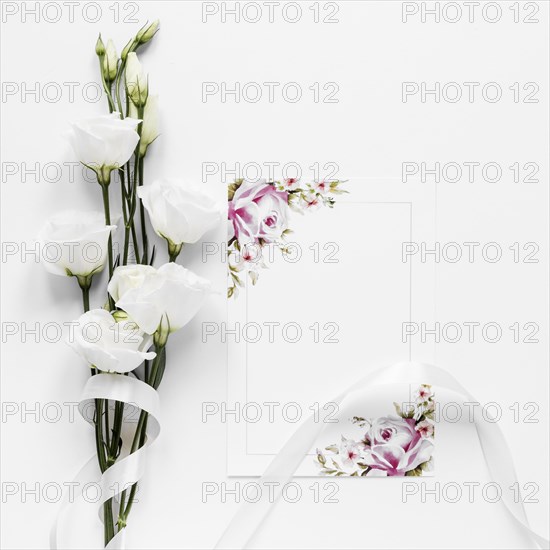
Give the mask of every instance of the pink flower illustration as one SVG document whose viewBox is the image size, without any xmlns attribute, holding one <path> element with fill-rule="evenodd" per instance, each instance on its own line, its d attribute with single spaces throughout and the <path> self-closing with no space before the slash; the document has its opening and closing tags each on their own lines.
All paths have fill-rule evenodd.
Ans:
<svg viewBox="0 0 550 550">
<path fill-rule="evenodd" d="M 423 421 L 418 423 L 415 427 L 416 431 L 420 433 L 422 437 L 433 437 L 434 433 L 434 426 L 430 421 L 426 420 Z"/>
<path fill-rule="evenodd" d="M 434 394 L 432 389 L 431 386 L 427 385 L 421 385 L 418 391 L 417 398 L 418 402 L 424 402 L 429 400 Z"/>
<path fill-rule="evenodd" d="M 370 443 L 370 448 L 365 449 L 365 463 L 373 469 L 380 470 L 388 476 L 402 476 L 430 459 L 434 446 L 433 441 L 422 436 L 415 428 L 415 421 L 411 419 L 387 416 L 375 420 L 365 437 Z"/>
<path fill-rule="evenodd" d="M 323 201 L 315 191 L 309 190 L 301 196 L 301 202 L 300 207 L 303 210 L 309 210 L 314 211 L 318 209 L 323 205 Z"/>
<path fill-rule="evenodd" d="M 257 182 L 244 181 L 235 192 L 233 198 L 229 203 L 228 216 L 233 225 L 234 235 L 241 246 L 250 243 L 272 243 L 281 238 L 284 230 L 288 228 L 288 194 L 283 191 L 277 191 L 274 185 L 262 181 Z"/>
<path fill-rule="evenodd" d="M 342 457 L 342 461 L 344 465 L 349 466 L 354 466 L 360 457 L 360 450 L 359 446 L 355 441 L 343 438 L 342 439 L 340 450 L 340 454 Z"/>
<path fill-rule="evenodd" d="M 329 193 L 331 189 L 330 184 L 331 183 L 326 181 L 322 180 L 324 181 L 317 182 L 312 185 L 314 192 L 319 193 L 323 195 L 325 195 Z"/>
<path fill-rule="evenodd" d="M 296 178 L 286 178 L 279 182 L 276 182 L 276 187 L 280 190 L 291 191 L 297 189 L 300 185 L 300 180 Z"/>
</svg>

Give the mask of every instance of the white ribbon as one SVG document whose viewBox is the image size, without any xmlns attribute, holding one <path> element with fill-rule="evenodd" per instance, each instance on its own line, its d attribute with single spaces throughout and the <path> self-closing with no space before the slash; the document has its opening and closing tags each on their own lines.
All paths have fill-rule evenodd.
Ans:
<svg viewBox="0 0 550 550">
<path fill-rule="evenodd" d="M 51 548 L 77 548 L 81 546 L 73 540 L 63 546 L 58 545 L 58 525 L 61 524 L 61 533 L 66 537 L 72 532 L 79 532 L 78 523 L 63 521 L 65 512 L 74 511 L 72 517 L 90 519 L 82 493 L 83 484 L 96 481 L 101 489 L 101 498 L 94 504 L 100 515 L 103 503 L 143 477 L 148 449 L 160 432 L 160 406 L 157 392 L 150 386 L 138 380 L 125 376 L 101 373 L 90 378 L 85 386 L 79 410 L 87 422 L 93 422 L 82 412 L 96 399 L 106 399 L 130 404 L 149 413 L 147 442 L 136 453 L 128 454 L 128 442 L 132 437 L 124 437 L 125 445 L 121 452 L 121 459 L 101 475 L 94 455 L 82 469 L 75 479 L 79 488 L 73 502 L 69 502 L 69 495 L 66 491 L 58 519 L 52 528 L 50 538 Z M 243 503 L 216 546 L 219 549 L 245 549 L 281 494 L 282 487 L 289 481 L 326 425 L 316 422 L 313 414 L 297 430 L 274 459 L 262 477 L 261 482 L 272 483 L 275 488 L 275 498 Z M 478 401 L 447 372 L 434 366 L 417 363 L 399 363 L 368 375 L 331 401 L 339 405 L 352 394 L 365 391 L 380 384 L 401 383 L 428 383 L 460 394 L 470 402 Z M 498 424 L 484 422 L 479 408 L 474 408 L 474 419 L 479 439 L 486 463 L 492 479 L 508 487 L 518 482 L 511 454 Z M 503 501 L 512 521 L 542 549 L 549 549 L 549 542 L 530 528 L 521 499 L 515 500 L 506 491 L 503 495 Z M 124 528 L 110 541 L 108 549 L 124 549 Z M 125 418 L 129 417 L 129 407 L 125 407 Z"/>
<path fill-rule="evenodd" d="M 76 549 L 91 541 L 82 541 L 80 536 L 79 521 L 90 521 L 90 504 L 85 501 L 82 491 L 85 484 L 96 483 L 100 490 L 100 498 L 94 504 L 101 520 L 103 503 L 111 498 L 116 502 L 116 496 L 144 477 L 146 457 L 149 447 L 158 436 L 160 429 L 160 403 L 158 393 L 149 385 L 137 379 L 116 374 L 101 373 L 90 378 L 86 384 L 79 405 L 80 414 L 89 422 L 93 424 L 93 420 L 84 414 L 97 398 L 125 403 L 123 429 L 123 439 L 124 443 L 119 460 L 102 474 L 99 469 L 96 456 L 92 457 L 79 472 L 75 479 L 77 490 L 72 501 L 66 490 L 60 511 L 50 533 L 50 547 L 54 550 L 61 548 Z M 149 413 L 147 428 L 147 438 L 145 444 L 133 454 L 128 453 L 133 434 L 131 428 L 135 428 L 137 422 L 128 422 L 130 414 L 136 407 Z M 108 549 L 124 549 L 125 527 L 115 535 L 108 545 Z M 65 540 L 61 546 L 57 538 L 60 533 Z M 70 515 L 70 519 L 65 516 Z"/>
<path fill-rule="evenodd" d="M 215 547 L 217 549 L 246 549 L 255 533 L 259 530 L 264 520 L 281 494 L 283 488 L 289 481 L 326 426 L 322 423 L 317 423 L 313 414 L 294 433 L 273 460 L 261 478 L 259 482 L 275 488 L 274 492 L 258 501 L 243 503 Z M 449 373 L 435 366 L 413 362 L 407 362 L 383 368 L 368 375 L 342 393 L 330 401 L 339 405 L 352 394 L 360 392 L 381 384 L 400 383 L 421 384 L 425 383 L 460 394 L 470 402 L 477 402 L 473 396 Z M 518 482 L 511 454 L 502 432 L 496 423 L 488 423 L 483 420 L 479 408 L 474 407 L 474 420 L 484 457 L 492 479 L 508 487 Z M 528 536 L 542 549 L 549 549 L 549 541 L 532 530 L 529 526 L 521 498 L 516 501 L 509 493 L 504 492 L 503 502 L 517 528 Z"/>
</svg>

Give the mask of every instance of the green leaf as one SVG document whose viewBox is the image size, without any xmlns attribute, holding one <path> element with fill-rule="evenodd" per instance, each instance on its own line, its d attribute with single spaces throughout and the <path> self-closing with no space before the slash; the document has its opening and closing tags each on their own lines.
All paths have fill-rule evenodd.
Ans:
<svg viewBox="0 0 550 550">
<path fill-rule="evenodd" d="M 228 201 L 232 200 L 236 191 L 244 181 L 243 179 L 239 179 L 234 182 L 233 183 L 228 185 Z"/>
<path fill-rule="evenodd" d="M 419 466 L 413 470 L 409 471 L 405 473 L 405 476 L 410 477 L 418 477 L 422 476 L 422 468 L 423 467 Z"/>
</svg>

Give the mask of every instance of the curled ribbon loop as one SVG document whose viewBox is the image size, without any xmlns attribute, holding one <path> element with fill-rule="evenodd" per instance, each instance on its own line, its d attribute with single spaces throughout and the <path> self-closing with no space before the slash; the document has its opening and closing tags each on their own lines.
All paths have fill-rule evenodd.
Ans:
<svg viewBox="0 0 550 550">
<path fill-rule="evenodd" d="M 294 433 L 275 457 L 261 478 L 259 483 L 272 484 L 275 489 L 270 499 L 266 497 L 254 502 L 243 502 L 233 519 L 216 545 L 215 549 L 246 549 L 276 502 L 281 495 L 282 487 L 289 482 L 325 427 L 324 423 L 317 423 L 313 414 Z M 429 383 L 440 389 L 446 389 L 461 395 L 471 402 L 476 402 L 475 398 L 452 376 L 444 370 L 434 366 L 415 362 L 405 362 L 382 368 L 366 376 L 329 402 L 339 405 L 353 394 L 373 392 L 378 385 L 402 383 L 417 384 Z M 518 482 L 511 454 L 502 432 L 496 423 L 488 423 L 484 421 L 478 408 L 474 410 L 474 421 L 486 464 L 493 480 L 507 486 Z M 529 526 L 522 501 L 513 499 L 509 494 L 503 494 L 503 502 L 517 528 L 522 532 L 541 549 L 549 549 L 549 541 L 532 530 Z"/>
<path fill-rule="evenodd" d="M 128 489 L 143 477 L 145 470 L 146 458 L 150 446 L 160 434 L 160 403 L 158 393 L 149 385 L 137 379 L 115 374 L 102 373 L 90 378 L 86 383 L 79 405 L 79 411 L 86 421 L 93 424 L 93 419 L 86 413 L 97 399 L 125 402 L 122 438 L 124 442 L 117 462 L 101 474 L 96 457 L 92 457 L 78 473 L 73 483 L 78 489 L 70 496 L 66 490 L 60 512 L 50 534 L 50 545 L 52 549 L 98 547 L 89 540 L 82 540 L 86 525 L 92 523 L 90 513 L 91 504 L 87 502 L 83 493 L 83 486 L 96 483 L 100 497 L 91 503 L 102 520 L 102 504 L 111 498 L 116 503 L 117 497 L 123 490 Z M 136 413 L 139 409 L 149 413 L 146 443 L 139 449 L 130 455 L 130 446 L 136 426 Z M 126 528 L 122 528 L 109 543 L 106 548 L 111 549 L 123 549 Z M 58 540 L 60 534 L 62 541 Z"/>
</svg>

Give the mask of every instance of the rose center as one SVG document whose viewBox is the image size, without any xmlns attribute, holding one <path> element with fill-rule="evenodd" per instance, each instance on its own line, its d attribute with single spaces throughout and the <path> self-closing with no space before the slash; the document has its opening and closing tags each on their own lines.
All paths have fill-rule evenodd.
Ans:
<svg viewBox="0 0 550 550">
<path fill-rule="evenodd" d="M 277 218 L 276 215 L 272 214 L 264 219 L 264 223 L 269 227 L 273 227 L 276 226 L 277 222 Z"/>
<path fill-rule="evenodd" d="M 381 438 L 385 441 L 388 441 L 393 436 L 394 432 L 395 431 L 391 428 L 386 428 L 382 430 L 381 430 L 380 434 Z"/>
</svg>

